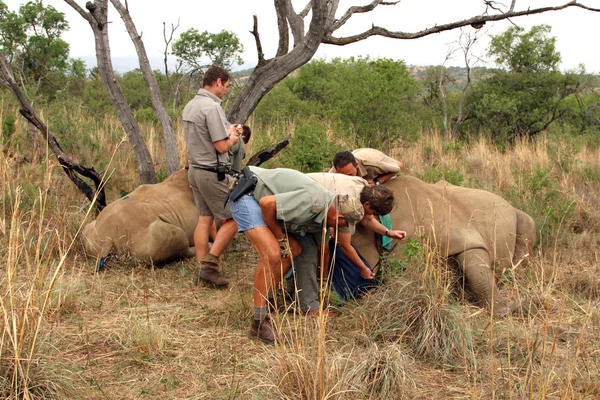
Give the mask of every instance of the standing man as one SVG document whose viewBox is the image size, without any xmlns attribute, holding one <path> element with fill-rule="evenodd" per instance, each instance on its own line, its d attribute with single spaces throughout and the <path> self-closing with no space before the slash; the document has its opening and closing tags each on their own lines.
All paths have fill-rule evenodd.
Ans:
<svg viewBox="0 0 600 400">
<path fill-rule="evenodd" d="M 348 197 L 339 197 L 328 191 L 325 187 L 298 171 L 282 168 L 269 170 L 257 167 L 249 167 L 250 171 L 258 178 L 252 195 L 247 194 L 231 204 L 232 214 L 238 225 L 238 231 L 244 232 L 259 254 L 259 260 L 254 277 L 254 317 L 248 336 L 273 345 L 278 339 L 278 333 L 269 321 L 267 305 L 268 292 L 279 284 L 291 264 L 292 259 L 302 254 L 310 254 L 316 264 L 318 256 L 317 244 L 322 242 L 319 238 L 328 227 L 344 227 L 353 233 L 355 225 L 363 218 L 363 208 L 359 201 Z M 300 247 L 298 239 L 303 243 Z"/>
<path fill-rule="evenodd" d="M 230 81 L 230 77 L 227 70 L 213 64 L 205 73 L 203 79 L 203 87 L 186 106 L 183 112 L 183 123 L 187 150 L 188 168 L 189 166 L 188 178 L 199 214 L 199 219 L 194 234 L 194 240 L 197 260 L 201 262 L 195 273 L 194 282 L 197 286 L 200 279 L 217 286 L 225 286 L 230 282 L 222 276 L 219 257 L 237 232 L 237 224 L 232 218 L 229 206 L 224 207 L 232 177 L 225 172 L 229 170 L 229 151 L 239 140 L 239 133 L 236 129 L 236 125 L 230 125 L 221 106 L 221 100 L 226 94 Z M 222 221 L 221 227 L 217 233 L 210 251 L 208 249 L 209 233 L 215 218 Z"/>
<path fill-rule="evenodd" d="M 365 148 L 357 149 L 352 152 L 346 151 L 337 153 L 334 158 L 333 163 L 333 168 L 328 172 L 335 173 L 335 172 L 352 176 L 358 176 L 366 180 L 370 184 L 378 185 L 394 177 L 403 167 L 403 163 L 394 159 L 375 149 Z"/>
</svg>

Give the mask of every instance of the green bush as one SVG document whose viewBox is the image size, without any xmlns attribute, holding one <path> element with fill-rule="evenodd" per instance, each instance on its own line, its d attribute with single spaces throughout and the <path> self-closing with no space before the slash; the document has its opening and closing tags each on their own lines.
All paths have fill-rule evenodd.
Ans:
<svg viewBox="0 0 600 400">
<path fill-rule="evenodd" d="M 292 138 L 290 146 L 281 156 L 281 160 L 287 168 L 292 168 L 304 172 L 318 172 L 330 167 L 335 153 L 342 149 L 327 138 L 327 129 L 324 124 L 314 121 L 303 121 L 297 125 L 295 133 Z"/>
<path fill-rule="evenodd" d="M 574 200 L 566 193 L 559 190 L 551 168 L 539 168 L 534 171 L 523 175 L 520 187 L 516 185 L 504 192 L 504 196 L 517 208 L 527 213 L 535 220 L 537 229 L 540 247 L 554 244 L 556 240 L 563 241 L 568 240 L 568 236 L 575 221 L 575 213 L 576 209 Z M 515 171 L 516 176 L 521 171 Z"/>
<path fill-rule="evenodd" d="M 4 144 L 7 144 L 16 130 L 16 119 L 14 114 L 3 114 L 2 125 L 2 139 Z"/>
<path fill-rule="evenodd" d="M 430 167 L 423 173 L 418 173 L 416 174 L 418 178 L 429 183 L 435 183 L 443 179 L 451 184 L 459 186 L 462 185 L 465 179 L 464 175 L 460 171 L 456 170 L 444 170 L 437 167 Z"/>
</svg>

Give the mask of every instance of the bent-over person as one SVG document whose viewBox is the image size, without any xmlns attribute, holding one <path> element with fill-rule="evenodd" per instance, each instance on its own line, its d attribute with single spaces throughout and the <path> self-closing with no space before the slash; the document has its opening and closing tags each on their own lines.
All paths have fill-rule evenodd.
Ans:
<svg viewBox="0 0 600 400">
<path fill-rule="evenodd" d="M 364 179 L 370 184 L 378 185 L 394 177 L 403 167 L 403 163 L 394 159 L 375 149 L 367 148 L 361 148 L 350 152 L 349 151 L 339 152 L 334 156 L 333 162 L 333 166 L 328 172 L 333 173 L 337 172 L 345 175 L 354 176 L 358 176 Z"/>
<path fill-rule="evenodd" d="M 276 343 L 279 339 L 277 331 L 270 321 L 268 315 L 268 293 L 278 285 L 289 268 L 293 258 L 296 262 L 301 254 L 309 254 L 317 263 L 319 238 L 326 230 L 326 226 L 345 227 L 353 231 L 356 223 L 363 218 L 363 209 L 359 202 L 348 197 L 339 198 L 320 184 L 298 171 L 282 168 L 269 170 L 257 167 L 249 167 L 250 171 L 258 178 L 253 193 L 242 196 L 239 200 L 231 202 L 232 215 L 237 222 L 239 231 L 244 233 L 259 253 L 259 260 L 254 276 L 254 287 L 253 298 L 254 302 L 253 321 L 247 336 L 272 344 Z M 304 242 L 302 248 L 296 238 L 300 238 Z"/>
</svg>

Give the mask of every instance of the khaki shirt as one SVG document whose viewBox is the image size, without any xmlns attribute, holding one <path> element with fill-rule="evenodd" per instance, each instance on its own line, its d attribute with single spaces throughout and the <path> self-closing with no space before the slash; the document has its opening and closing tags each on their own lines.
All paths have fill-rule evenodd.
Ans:
<svg viewBox="0 0 600 400">
<path fill-rule="evenodd" d="M 337 173 L 316 172 L 318 173 L 308 173 L 307 175 L 327 188 L 331 192 L 337 195 L 348 195 L 360 201 L 360 195 L 364 187 L 368 186 L 368 182 L 364 179 L 357 176 L 349 176 Z M 338 232 L 345 233 L 350 233 L 349 227 L 340 227 Z"/>
<path fill-rule="evenodd" d="M 358 164 L 358 176 L 366 180 L 371 184 L 375 178 L 381 175 L 393 172 L 394 173 L 400 172 L 400 168 L 398 165 L 396 160 L 375 149 L 365 148 L 357 149 L 352 152 L 356 159 Z M 334 166 L 329 172 L 335 173 L 336 171 Z"/>
<path fill-rule="evenodd" d="M 313 179 L 298 171 L 284 168 L 270 169 L 265 169 L 258 167 L 250 166 L 249 169 L 259 178 L 253 196 L 257 201 L 266 196 L 275 195 L 277 219 L 283 222 L 287 230 L 303 236 L 307 233 L 318 233 L 322 231 L 326 222 L 326 215 L 336 196 Z"/>
<path fill-rule="evenodd" d="M 220 140 L 228 139 L 228 134 L 227 130 L 229 123 L 221 107 L 221 100 L 215 95 L 204 89 L 200 89 L 195 97 L 186 106 L 183 111 L 183 124 L 188 156 L 189 165 L 193 167 L 210 168 L 216 168 L 218 161 L 229 166 L 229 152 L 218 153 L 213 143 Z"/>
</svg>

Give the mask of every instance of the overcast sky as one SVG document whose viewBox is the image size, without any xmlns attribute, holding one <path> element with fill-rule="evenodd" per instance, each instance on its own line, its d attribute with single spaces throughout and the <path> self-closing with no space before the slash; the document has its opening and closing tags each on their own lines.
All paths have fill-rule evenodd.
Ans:
<svg viewBox="0 0 600 400">
<path fill-rule="evenodd" d="M 163 23 L 179 25 L 176 35 L 190 28 L 215 33 L 224 29 L 236 32 L 244 46 L 243 58 L 246 64 L 255 64 L 257 59 L 254 38 L 250 33 L 253 25 L 252 15 L 257 15 L 265 57 L 270 58 L 274 55 L 277 45 L 277 24 L 272 0 L 128 0 L 129 9 L 139 32 L 143 32 L 143 40 L 149 56 L 161 56 L 164 50 Z M 483 0 L 404 0 L 393 6 L 380 6 L 373 12 L 355 15 L 335 36 L 344 36 L 358 33 L 368 29 L 374 24 L 394 31 L 415 32 L 432 26 L 451 22 L 481 14 L 485 9 Z M 527 29 L 533 25 L 546 24 L 553 26 L 551 34 L 557 38 L 557 47 L 562 57 L 561 70 L 574 69 L 581 63 L 585 64 L 588 72 L 600 73 L 600 53 L 596 47 L 600 32 L 600 14 L 576 8 L 513 19 L 513 23 Z M 323 58 L 359 56 L 384 57 L 403 60 L 410 65 L 434 65 L 443 63 L 448 49 L 455 46 L 460 30 L 455 30 L 412 40 L 401 40 L 373 37 L 358 43 L 341 47 L 322 44 L 316 56 Z M 70 45 L 72 57 L 95 56 L 92 31 L 86 21 L 62 0 L 44 0 L 44 4 L 51 5 L 66 14 L 71 29 L 63 37 Z M 135 56 L 134 48 L 116 11 L 110 6 L 109 14 L 111 50 L 113 57 Z M 564 4 L 569 0 L 516 0 L 516 10 Z M 507 21 L 487 24 L 481 31 L 494 35 L 502 32 L 512 25 Z M 370 0 L 341 0 L 338 12 L 339 17 L 349 6 L 369 4 Z M 475 50 L 478 55 L 484 55 L 489 41 L 485 36 Z M 16 10 L 23 0 L 3 0 L 11 10 Z M 588 6 L 600 7 L 599 0 L 579 0 Z M 293 0 L 297 12 L 308 2 Z M 459 56 L 445 65 L 464 65 Z M 499 0 L 497 4 L 509 4 L 511 0 Z M 84 8 L 85 0 L 77 1 Z M 485 67 L 493 64 L 477 64 Z"/>
</svg>

